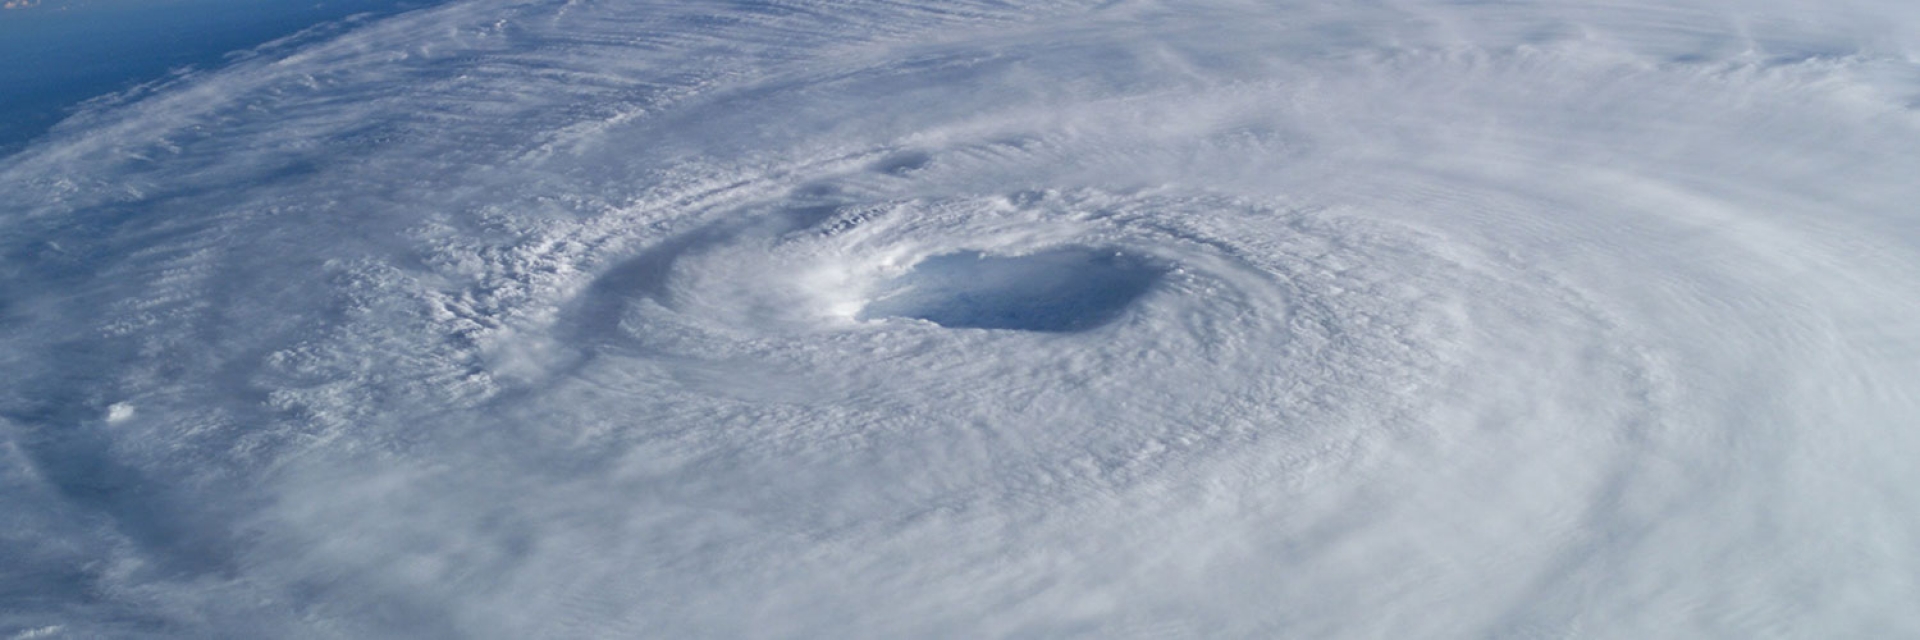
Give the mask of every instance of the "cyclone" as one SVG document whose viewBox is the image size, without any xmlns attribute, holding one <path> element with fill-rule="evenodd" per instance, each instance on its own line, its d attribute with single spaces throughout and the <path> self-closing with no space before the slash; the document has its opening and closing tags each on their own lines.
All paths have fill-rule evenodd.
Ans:
<svg viewBox="0 0 1920 640">
<path fill-rule="evenodd" d="M 1897 637 L 1920 633 L 1920 495 L 1912 462 L 1920 448 L 1920 77 L 1920 13 L 1891 3 L 1241 2 L 454 2 L 308 32 L 118 100 L 93 103 L 0 165 L 0 630 L 12 637 Z"/>
</svg>

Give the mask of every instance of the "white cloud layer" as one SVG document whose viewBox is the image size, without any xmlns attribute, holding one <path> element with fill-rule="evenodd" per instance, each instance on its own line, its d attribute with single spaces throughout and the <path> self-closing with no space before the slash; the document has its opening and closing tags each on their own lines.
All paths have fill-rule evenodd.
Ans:
<svg viewBox="0 0 1920 640">
<path fill-rule="evenodd" d="M 16 637 L 1898 637 L 1920 635 L 1920 218 L 1920 11 L 1895 2 L 643 2 L 470 0 L 299 38 L 118 104 L 100 103 L 0 166 L 0 632 Z"/>
</svg>

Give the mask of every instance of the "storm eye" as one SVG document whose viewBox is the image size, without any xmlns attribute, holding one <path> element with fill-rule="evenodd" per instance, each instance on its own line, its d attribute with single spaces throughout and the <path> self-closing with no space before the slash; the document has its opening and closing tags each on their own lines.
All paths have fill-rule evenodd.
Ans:
<svg viewBox="0 0 1920 640">
<path fill-rule="evenodd" d="M 1119 252 L 1083 247 L 1067 247 L 1019 256 L 990 256 L 977 251 L 963 251 L 930 257 L 913 266 L 909 272 L 894 280 L 860 312 L 859 319 L 898 317 L 926 320 L 942 327 L 992 329 L 1063 333 L 1089 330 L 1115 321 L 1167 271 L 1146 259 Z"/>
</svg>

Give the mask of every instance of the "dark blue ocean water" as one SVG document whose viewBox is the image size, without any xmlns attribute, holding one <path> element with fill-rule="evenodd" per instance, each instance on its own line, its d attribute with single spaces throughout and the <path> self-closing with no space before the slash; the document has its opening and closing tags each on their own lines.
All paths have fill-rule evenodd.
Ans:
<svg viewBox="0 0 1920 640">
<path fill-rule="evenodd" d="M 38 5 L 0 10 L 0 156 L 11 154 L 43 134 L 86 100 L 164 78 L 180 68 L 214 68 L 224 64 L 229 53 L 249 49 L 320 24 L 362 14 L 382 15 L 428 6 L 434 0 L 321 0 L 317 2 L 282 2 L 267 0 L 42 0 Z"/>
</svg>

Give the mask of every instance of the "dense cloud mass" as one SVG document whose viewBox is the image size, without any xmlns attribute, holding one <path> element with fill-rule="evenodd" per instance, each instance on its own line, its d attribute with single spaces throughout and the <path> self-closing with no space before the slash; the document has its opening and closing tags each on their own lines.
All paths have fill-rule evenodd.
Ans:
<svg viewBox="0 0 1920 640">
<path fill-rule="evenodd" d="M 0 167 L 0 631 L 12 637 L 1906 637 L 1920 635 L 1920 138 L 1920 11 L 1898 2 L 1437 1 L 1307 2 L 466 1 L 313 32 L 72 118 Z"/>
</svg>

